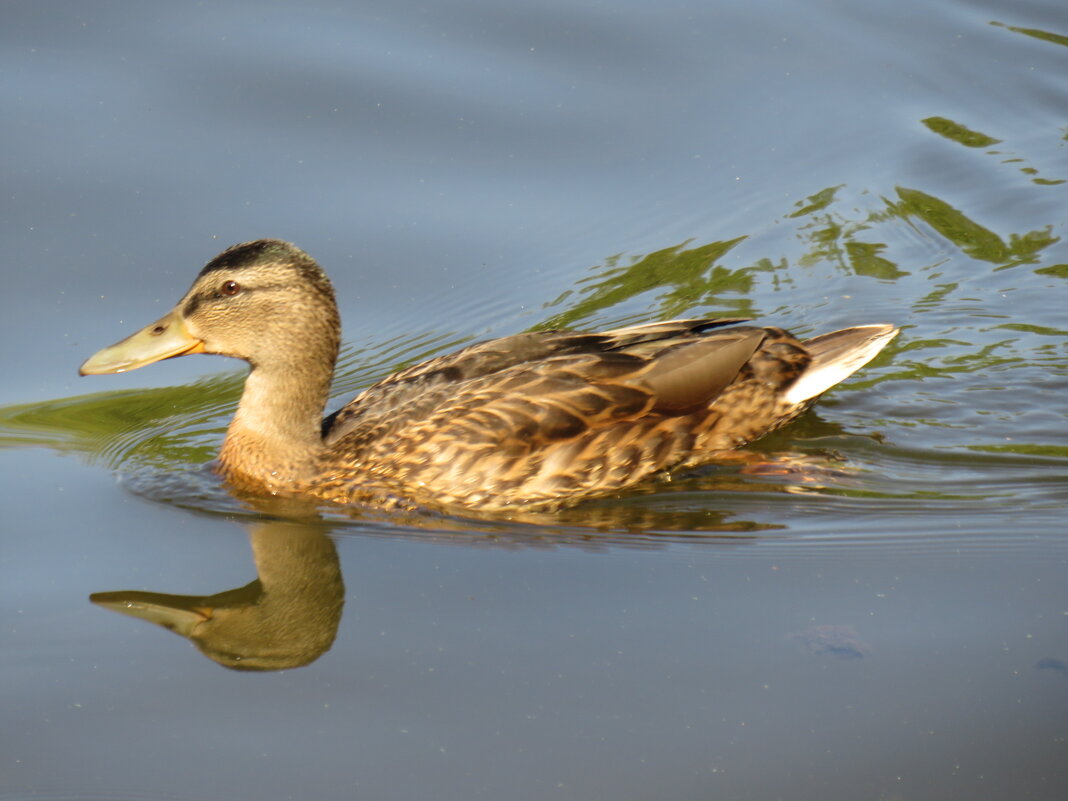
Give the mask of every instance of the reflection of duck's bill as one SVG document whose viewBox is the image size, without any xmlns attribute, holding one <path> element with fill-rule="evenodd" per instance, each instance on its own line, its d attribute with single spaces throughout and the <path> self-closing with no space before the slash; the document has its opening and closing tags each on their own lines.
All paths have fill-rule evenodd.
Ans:
<svg viewBox="0 0 1068 801">
<path fill-rule="evenodd" d="M 89 600 L 93 603 L 111 610 L 159 625 L 183 636 L 190 637 L 197 625 L 211 618 L 214 610 L 206 604 L 204 597 L 175 595 L 136 591 L 117 591 L 91 594 Z"/>
<path fill-rule="evenodd" d="M 160 360 L 187 354 L 205 352 L 204 342 L 189 333 L 179 314 L 175 310 L 125 339 L 94 354 L 79 369 L 81 375 L 119 373 L 135 369 Z"/>
</svg>

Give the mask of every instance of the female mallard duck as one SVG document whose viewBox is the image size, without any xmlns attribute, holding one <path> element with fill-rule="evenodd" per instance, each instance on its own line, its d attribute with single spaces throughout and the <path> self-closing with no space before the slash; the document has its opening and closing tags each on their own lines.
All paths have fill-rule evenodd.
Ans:
<svg viewBox="0 0 1068 801">
<path fill-rule="evenodd" d="M 801 341 L 779 328 L 744 326 L 739 319 L 675 320 L 595 333 L 553 331 L 525 333 L 476 344 L 395 373 L 367 389 L 325 421 L 321 420 L 339 347 L 340 323 L 332 286 L 316 262 L 296 246 L 276 240 L 260 240 L 231 247 L 209 262 L 177 306 L 160 320 L 88 359 L 81 374 L 117 373 L 190 352 L 242 357 L 252 366 L 220 452 L 219 471 L 232 485 L 262 493 L 310 496 L 339 503 L 430 504 L 491 511 L 522 506 L 553 507 L 620 490 L 661 471 L 709 462 L 717 452 L 739 447 L 799 416 L 815 398 L 871 360 L 898 332 L 892 325 L 865 325 Z"/>
</svg>

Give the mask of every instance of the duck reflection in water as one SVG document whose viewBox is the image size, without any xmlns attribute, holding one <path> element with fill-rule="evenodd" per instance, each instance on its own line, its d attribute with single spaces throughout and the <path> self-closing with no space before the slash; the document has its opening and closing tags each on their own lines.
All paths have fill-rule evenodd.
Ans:
<svg viewBox="0 0 1068 801">
<path fill-rule="evenodd" d="M 141 591 L 100 592 L 89 596 L 94 604 L 162 626 L 190 640 L 206 656 L 229 669 L 269 671 L 297 667 L 312 663 L 331 647 L 336 636 L 344 603 L 344 586 L 336 549 L 324 526 L 296 521 L 267 520 L 253 525 L 250 537 L 258 578 L 245 586 L 206 596 L 169 594 Z"/>
</svg>

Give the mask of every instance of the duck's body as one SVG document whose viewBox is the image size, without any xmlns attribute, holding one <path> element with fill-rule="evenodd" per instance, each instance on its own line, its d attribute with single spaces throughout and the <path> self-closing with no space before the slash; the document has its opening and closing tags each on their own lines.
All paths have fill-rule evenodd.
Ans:
<svg viewBox="0 0 1068 801">
<path fill-rule="evenodd" d="M 231 247 L 207 265 L 174 311 L 156 323 L 86 361 L 82 373 L 120 372 L 183 353 L 204 352 L 241 357 L 253 366 L 220 454 L 219 469 L 231 484 L 256 491 L 317 497 L 336 502 L 428 504 L 485 510 L 560 505 L 617 491 L 658 472 L 714 460 L 716 453 L 736 448 L 798 417 L 818 395 L 870 361 L 898 331 L 889 325 L 860 326 L 801 342 L 781 329 L 740 325 L 741 320 L 680 320 L 597 333 L 545 332 L 521 334 L 478 344 L 398 372 L 369 388 L 325 421 L 321 419 L 340 342 L 340 325 L 330 282 L 311 258 L 292 245 L 271 239 Z"/>
</svg>

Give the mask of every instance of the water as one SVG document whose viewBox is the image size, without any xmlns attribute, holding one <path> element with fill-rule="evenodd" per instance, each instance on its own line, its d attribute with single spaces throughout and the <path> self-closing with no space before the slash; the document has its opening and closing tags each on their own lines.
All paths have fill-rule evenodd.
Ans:
<svg viewBox="0 0 1068 801">
<path fill-rule="evenodd" d="M 394 798 L 1063 799 L 1068 791 L 1068 605 L 1065 590 L 1068 483 L 1065 201 L 1068 28 L 1057 2 L 850 3 L 226 3 L 154 5 L 8 2 L 0 32 L 5 250 L 0 441 L 3 487 L 0 799 Z M 791 459 L 792 471 L 762 475 L 728 463 L 547 518 L 510 521 L 328 510 L 321 520 L 286 524 L 227 495 L 207 469 L 240 390 L 240 368 L 217 359 L 179 359 L 121 376 L 77 379 L 83 358 L 164 313 L 217 250 L 260 235 L 292 239 L 321 261 L 337 287 L 347 339 L 335 386 L 335 405 L 386 371 L 477 339 L 554 325 L 591 328 L 686 315 L 748 315 L 807 334 L 859 323 L 894 322 L 904 329 L 883 355 L 796 423 L 753 446 L 754 453 Z M 224 670 L 211 655 L 263 659 L 264 639 L 241 643 L 218 628 L 198 645 L 88 601 L 126 591 L 212 597 L 227 614 L 290 621 L 288 670 Z"/>
</svg>

